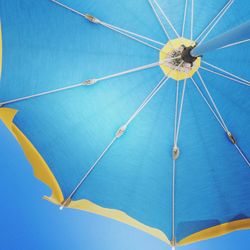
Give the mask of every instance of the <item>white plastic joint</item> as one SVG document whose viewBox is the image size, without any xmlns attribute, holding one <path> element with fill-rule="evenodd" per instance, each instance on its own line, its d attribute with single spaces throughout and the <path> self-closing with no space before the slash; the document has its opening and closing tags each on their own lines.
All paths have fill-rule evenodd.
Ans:
<svg viewBox="0 0 250 250">
<path fill-rule="evenodd" d="M 230 131 L 225 132 L 227 133 L 227 135 L 228 139 L 233 143 L 231 144 L 236 144 L 236 139 L 235 138 Z"/>
<path fill-rule="evenodd" d="M 175 250 L 176 246 L 176 239 L 174 238 L 170 241 L 172 249 L 174 249 Z"/>
<path fill-rule="evenodd" d="M 89 22 L 96 23 L 96 24 L 101 22 L 100 21 L 100 20 L 93 16 L 89 14 L 86 14 L 85 17 Z"/>
<path fill-rule="evenodd" d="M 61 205 L 59 209 L 62 210 L 64 209 L 62 208 L 69 206 L 69 205 L 71 202 L 71 198 L 69 198 L 65 200 L 61 203 Z"/>
<path fill-rule="evenodd" d="M 120 138 L 125 132 L 127 128 L 127 125 L 123 125 L 123 127 L 122 125 L 116 133 L 116 138 Z"/>
<path fill-rule="evenodd" d="M 173 155 L 173 159 L 176 160 L 179 158 L 180 152 L 179 148 L 175 145 L 173 148 L 172 155 Z"/>
<path fill-rule="evenodd" d="M 84 85 L 92 85 L 96 83 L 98 81 L 95 79 L 89 79 L 91 80 L 87 80 L 82 83 Z"/>
</svg>

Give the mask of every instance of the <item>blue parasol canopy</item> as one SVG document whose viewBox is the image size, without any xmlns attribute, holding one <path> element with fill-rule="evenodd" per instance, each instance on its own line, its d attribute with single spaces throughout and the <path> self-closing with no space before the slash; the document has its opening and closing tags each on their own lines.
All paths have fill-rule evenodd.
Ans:
<svg viewBox="0 0 250 250">
<path fill-rule="evenodd" d="M 34 169 L 34 175 L 51 188 L 53 194 L 45 199 L 61 206 L 85 210 L 121 221 L 153 235 L 173 246 L 182 245 L 217 236 L 236 230 L 250 228 L 250 135 L 249 60 L 250 56 L 249 41 L 249 21 L 250 6 L 246 0 L 219 0 L 215 1 L 183 0 L 179 2 L 172 0 L 83 1 L 27 0 L 0 0 L 1 29 L 0 34 L 0 117 L 19 142 Z"/>
</svg>

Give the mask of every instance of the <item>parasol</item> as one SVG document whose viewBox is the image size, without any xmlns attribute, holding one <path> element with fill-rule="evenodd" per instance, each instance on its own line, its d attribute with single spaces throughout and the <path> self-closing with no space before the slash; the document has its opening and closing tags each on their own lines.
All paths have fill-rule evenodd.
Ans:
<svg viewBox="0 0 250 250">
<path fill-rule="evenodd" d="M 140 229 L 168 243 L 174 247 L 221 235 L 236 230 L 250 228 L 250 164 L 249 160 L 250 150 L 250 119 L 249 78 L 249 20 L 250 6 L 245 0 L 215 1 L 184 0 L 177 3 L 173 0 L 85 1 L 27 0 L 17 1 L 0 1 L 1 30 L 0 63 L 1 74 L 0 93 L 0 117 L 19 142 L 32 166 L 36 177 L 52 188 L 52 195 L 44 198 L 60 206 L 80 209 L 115 219 Z"/>
</svg>

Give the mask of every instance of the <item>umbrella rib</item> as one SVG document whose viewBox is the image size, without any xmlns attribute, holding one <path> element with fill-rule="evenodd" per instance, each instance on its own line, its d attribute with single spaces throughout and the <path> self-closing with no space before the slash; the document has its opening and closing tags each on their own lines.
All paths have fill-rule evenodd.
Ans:
<svg viewBox="0 0 250 250">
<path fill-rule="evenodd" d="M 229 132 L 228 128 L 227 127 L 223 118 L 222 119 L 222 115 L 221 115 L 217 106 L 215 103 L 215 102 L 208 89 L 200 73 L 199 72 L 198 70 L 197 73 L 197 74 L 207 94 L 215 110 L 215 111 L 220 119 L 223 125 L 224 125 L 225 131 L 225 132 Z"/>
<path fill-rule="evenodd" d="M 174 145 L 176 145 L 176 137 L 177 133 L 178 121 L 178 112 L 179 96 L 179 80 L 177 80 L 176 83 L 176 96 L 175 109 L 174 124 Z"/>
<path fill-rule="evenodd" d="M 160 51 L 161 49 L 154 46 L 137 38 L 132 36 L 133 35 L 127 34 L 123 31 L 120 29 L 114 28 L 114 26 L 112 26 L 101 21 L 100 20 L 100 24 L 105 27 L 111 30 L 119 33 L 129 38 L 138 42 L 147 46 L 156 50 Z M 164 45 L 163 43 L 162 45 Z"/>
<path fill-rule="evenodd" d="M 67 198 L 63 201 L 59 209 L 63 209 L 64 207 L 69 205 L 73 197 L 79 189 L 80 187 L 87 178 L 92 172 L 101 160 L 118 138 L 119 138 L 124 134 L 127 129 L 129 125 L 136 117 L 146 106 L 159 91 L 165 84 L 169 79 L 169 77 L 164 76 L 161 80 L 157 85 L 144 100 L 140 106 L 138 108 L 132 115 L 124 125 L 122 125 L 116 133 L 114 137 L 95 162 L 90 168 Z M 179 68 L 183 63 L 183 62 L 176 67 L 177 71 Z M 170 69 L 169 73 L 172 71 Z"/>
<path fill-rule="evenodd" d="M 217 120 L 223 129 L 226 131 L 226 129 L 221 121 L 215 112 L 212 107 L 209 103 L 207 99 L 203 93 L 202 92 L 200 88 L 196 82 L 193 77 L 191 79 L 194 85 L 203 99 L 207 105 L 209 109 L 210 109 L 214 116 Z"/>
<path fill-rule="evenodd" d="M 205 102 L 213 114 L 214 116 L 217 120 L 223 129 L 224 130 L 226 131 L 226 129 L 221 121 L 215 112 L 212 107 L 209 103 L 207 99 L 204 94 L 203 94 L 201 90 L 196 82 L 193 77 L 191 79 L 194 85 Z"/>
<path fill-rule="evenodd" d="M 42 96 L 67 90 L 83 86 L 86 86 L 94 84 L 100 81 L 102 81 L 113 78 L 125 75 L 136 72 L 156 67 L 166 62 L 164 61 L 160 62 L 157 62 L 138 67 L 124 71 L 118 73 L 105 76 L 100 78 L 88 80 L 81 83 L 76 84 L 69 86 L 64 87 L 48 91 L 42 92 L 37 94 L 29 95 L 24 97 L 18 98 L 3 102 L 0 102 L 0 107 L 2 107 L 4 105 L 11 104 L 13 103 L 22 101 Z M 170 58 L 173 59 L 175 58 Z"/>
<path fill-rule="evenodd" d="M 185 27 L 186 22 L 187 12 L 188 0 L 186 0 L 185 5 L 183 18 L 182 33 L 182 37 L 184 37 Z"/>
<path fill-rule="evenodd" d="M 60 6 L 77 14 L 83 17 L 89 21 L 93 23 L 102 25 L 102 26 L 112 30 L 121 34 L 140 43 L 159 51 L 160 51 L 160 49 L 148 43 L 137 38 L 136 37 L 142 38 L 149 41 L 163 46 L 164 44 L 157 41 L 153 39 L 138 34 L 121 28 L 104 22 L 88 14 L 84 14 L 72 8 L 67 5 L 63 4 L 60 2 L 55 0 L 51 0 L 51 1 Z M 137 36 L 135 37 L 132 36 Z"/>
<path fill-rule="evenodd" d="M 140 71 L 151 68 L 162 65 L 163 64 L 166 62 L 169 62 L 169 58 L 168 60 L 160 61 L 162 62 L 157 62 L 150 64 L 138 67 L 125 71 L 120 72 L 115 74 L 110 75 L 99 78 L 96 80 L 99 81 L 106 80 L 112 78 L 124 75 L 131 73 L 132 73 Z M 170 58 L 171 60 L 180 58 L 181 57 L 177 57 L 175 58 Z"/>
<path fill-rule="evenodd" d="M 180 109 L 178 119 L 176 134 L 176 139 L 175 143 L 177 146 L 179 136 L 181 121 L 183 111 L 183 107 L 185 95 L 186 87 L 186 81 L 187 81 L 185 78 L 183 85 L 182 94 L 181 98 Z"/>
<path fill-rule="evenodd" d="M 83 83 L 78 83 L 80 84 L 76 84 L 69 86 L 65 87 L 52 90 L 43 92 L 37 94 L 29 95 L 24 97 L 18 98 L 3 102 L 0 103 L 0 107 L 4 106 L 5 105 L 14 103 L 30 99 L 37 97 L 38 97 L 51 94 L 75 88 L 82 86 L 83 86 Z"/>
<path fill-rule="evenodd" d="M 153 1 L 156 5 L 163 16 L 173 30 L 177 37 L 180 38 L 180 37 L 178 33 L 173 25 L 170 20 L 164 12 L 161 7 L 157 1 L 158 0 L 153 0 Z"/>
<path fill-rule="evenodd" d="M 219 49 L 229 48 L 230 47 L 244 43 L 249 42 L 250 42 L 250 39 L 247 39 L 243 40 L 233 43 L 227 45 L 220 48 Z"/>
<path fill-rule="evenodd" d="M 204 100 L 215 117 L 218 121 L 221 126 L 225 132 L 226 132 L 229 139 L 234 145 L 242 157 L 243 159 L 248 165 L 250 168 L 250 162 L 241 149 L 238 144 L 237 144 L 235 139 L 229 131 L 227 131 L 227 130 L 221 122 L 219 118 L 211 106 L 206 98 L 203 94 L 199 87 L 193 78 L 190 79 L 194 82 L 193 83 Z"/>
<path fill-rule="evenodd" d="M 171 239 L 172 250 L 175 249 L 176 244 L 175 227 L 175 197 L 176 181 L 176 161 L 177 160 L 173 159 L 173 165 L 172 172 L 173 170 L 172 177 L 172 241 Z"/>
<path fill-rule="evenodd" d="M 250 168 L 250 162 L 245 155 L 243 151 L 239 146 L 236 141 L 235 137 L 232 134 L 228 129 L 214 101 L 204 81 L 199 72 L 198 70 L 197 73 L 211 101 L 217 113 L 217 114 L 220 118 L 222 123 L 223 123 L 224 127 L 224 129 L 228 137 L 231 142 L 236 148 L 242 157 L 243 159 L 248 165 Z"/>
<path fill-rule="evenodd" d="M 233 0 L 229 0 L 225 5 L 213 19 L 200 34 L 195 40 L 196 41 L 198 41 L 203 35 L 211 26 L 222 13 L 228 6 L 232 1 Z"/>
<path fill-rule="evenodd" d="M 70 7 L 69 6 L 62 3 L 58 1 L 54 0 L 49 0 L 60 6 L 68 10 L 81 16 L 85 18 L 87 18 L 87 15 L 80 12 Z"/>
<path fill-rule="evenodd" d="M 125 125 L 128 126 L 136 117 L 141 111 L 148 103 L 158 92 L 165 84 L 169 79 L 169 77 L 166 78 L 165 75 L 164 77 L 159 83 L 152 91 L 148 97 L 146 98 L 142 104 L 129 119 Z M 177 71 L 183 63 L 182 61 L 176 68 Z M 168 73 L 169 73 L 173 70 L 171 69 Z"/>
<path fill-rule="evenodd" d="M 248 83 L 244 81 L 236 79 L 232 77 L 226 75 L 222 73 L 217 72 L 215 71 L 202 66 L 200 66 L 201 69 L 207 71 L 216 75 L 219 75 L 220 76 L 228 79 L 239 83 L 247 86 L 250 86 L 250 83 Z"/>
<path fill-rule="evenodd" d="M 152 1 L 150 0 L 148 0 L 149 3 L 158 21 L 163 30 L 167 37 L 170 42 L 171 39 L 165 27 L 162 22 L 160 17 L 157 12 L 156 9 L 152 3 Z"/>
<path fill-rule="evenodd" d="M 163 86 L 164 85 L 167 80 L 168 82 L 169 77 L 166 78 L 165 75 L 163 78 L 152 91 L 147 97 L 144 101 L 139 107 L 132 115 L 125 124 L 127 126 L 132 122 L 145 107 L 158 92 Z"/>
<path fill-rule="evenodd" d="M 169 79 L 164 76 L 160 82 L 158 84 L 146 98 L 136 111 L 123 126 L 121 126 L 114 137 L 98 158 L 90 168 L 67 198 L 64 200 L 60 208 L 61 209 L 62 209 L 70 203 L 73 197 L 79 189 L 80 187 L 92 172 L 104 156 L 115 142 L 115 141 L 123 135 L 126 130 L 128 126 L 132 121 L 142 110 L 149 102 L 165 83 L 165 82 Z"/>
<path fill-rule="evenodd" d="M 117 136 L 115 136 L 101 154 L 95 162 L 87 172 L 77 185 L 72 192 L 65 201 L 64 200 L 61 206 L 60 205 L 60 210 L 61 210 L 66 206 L 70 204 L 71 200 L 74 195 L 78 190 L 83 183 L 88 177 L 90 175 L 97 165 L 108 151 L 115 142 L 119 137 Z"/>
<path fill-rule="evenodd" d="M 233 2 L 233 0 L 232 0 L 224 10 L 218 18 L 214 23 L 209 29 L 207 32 L 198 44 L 199 45 L 201 45 L 203 42 L 207 37 L 210 33 L 216 26 L 221 19 L 226 13 L 230 8 L 232 6 Z"/>
<path fill-rule="evenodd" d="M 193 40 L 193 36 L 194 22 L 194 0 L 191 0 L 191 25 L 190 32 L 191 30 L 190 40 Z"/>
<path fill-rule="evenodd" d="M 179 100 L 179 81 L 176 82 L 176 100 L 175 107 L 174 126 L 174 136 L 173 155 L 173 166 L 172 185 L 172 239 L 171 243 L 173 248 L 174 248 L 176 244 L 175 229 L 175 200 L 176 174 L 176 160 L 177 160 L 179 156 L 178 139 L 179 132 L 180 128 L 182 114 L 183 108 L 184 99 L 186 87 L 186 79 L 185 79 L 183 84 L 181 100 L 179 111 L 178 112 Z"/>
<path fill-rule="evenodd" d="M 153 4 L 151 0 L 148 0 L 149 3 L 159 23 L 163 30 L 166 35 L 170 45 L 174 50 L 175 52 L 176 50 L 176 49 L 173 44 L 168 32 L 167 31 L 162 21 L 161 20 L 161 19 L 156 10 L 156 9 Z M 165 53 L 162 49 L 161 52 Z"/>
<path fill-rule="evenodd" d="M 219 67 L 207 62 L 203 60 L 202 59 L 202 63 L 203 63 L 211 67 L 224 73 L 237 79 L 241 81 L 246 83 L 246 84 L 250 85 L 250 81 L 238 76 L 227 71 Z"/>
<path fill-rule="evenodd" d="M 166 44 L 159 42 L 155 40 L 142 35 L 138 34 L 134 32 L 129 31 L 126 29 L 124 29 L 114 25 L 101 21 L 100 20 L 100 24 L 104 25 L 109 26 L 114 29 L 117 29 L 119 31 L 130 34 L 131 35 L 136 36 L 140 38 L 144 39 L 157 44 L 163 46 Z"/>
</svg>

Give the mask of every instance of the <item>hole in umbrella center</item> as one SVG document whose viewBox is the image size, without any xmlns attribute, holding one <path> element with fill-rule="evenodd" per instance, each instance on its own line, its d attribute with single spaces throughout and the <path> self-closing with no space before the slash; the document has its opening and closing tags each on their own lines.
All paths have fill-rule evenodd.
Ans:
<svg viewBox="0 0 250 250">
<path fill-rule="evenodd" d="M 160 65 L 160 66 L 163 71 L 165 75 L 176 80 L 181 80 L 189 78 L 193 76 L 195 72 L 199 69 L 201 63 L 201 59 L 199 58 L 192 63 L 184 62 L 182 58 L 182 53 L 185 47 L 190 47 L 196 45 L 194 41 L 183 38 L 180 38 L 169 41 L 160 52 L 160 62 L 165 62 Z"/>
</svg>

